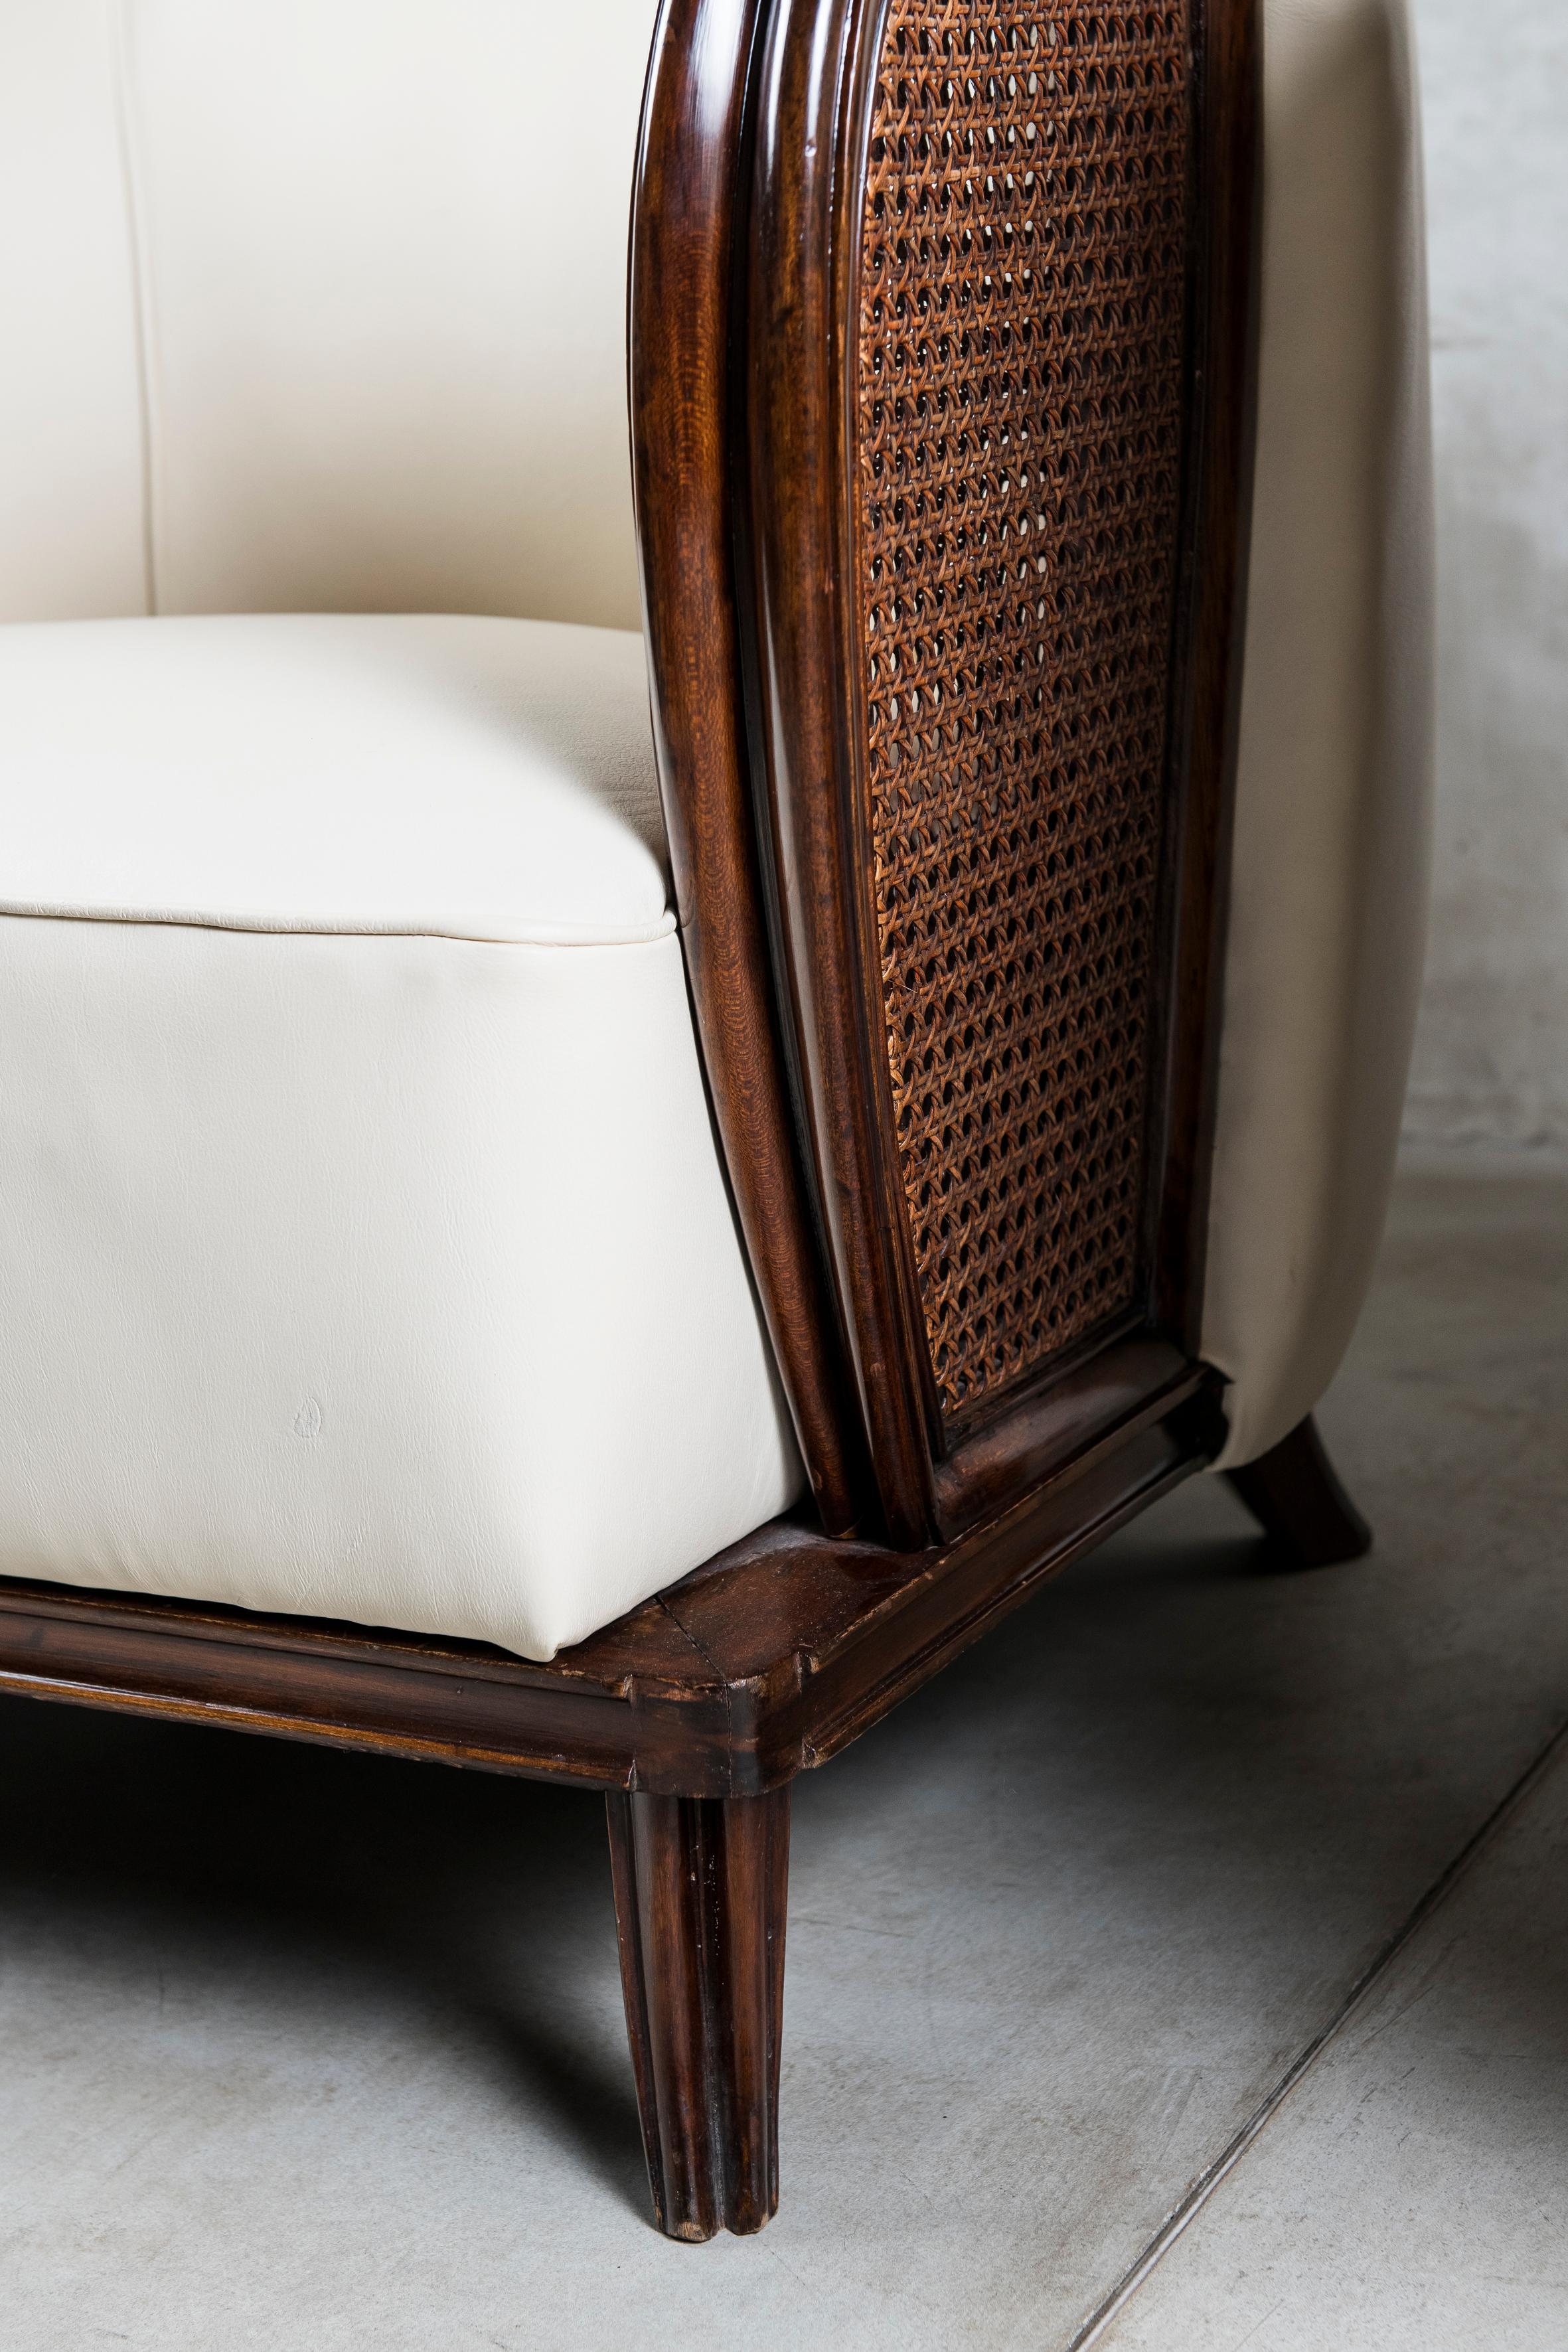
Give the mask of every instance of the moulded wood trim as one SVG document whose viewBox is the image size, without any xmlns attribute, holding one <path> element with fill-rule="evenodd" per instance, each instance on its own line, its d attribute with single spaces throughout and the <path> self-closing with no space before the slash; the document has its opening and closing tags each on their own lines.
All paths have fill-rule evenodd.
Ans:
<svg viewBox="0 0 1568 2352">
<path fill-rule="evenodd" d="M 1192 302 L 1195 398 L 1190 437 L 1184 541 L 1188 568 L 1179 608 L 1171 734 L 1176 756 L 1168 856 L 1164 1087 L 1154 1110 L 1152 1146 L 1163 1172 L 1152 1205 L 1153 1312 L 1163 1327 L 1194 1356 L 1199 1352 L 1216 1097 L 1253 491 L 1259 315 L 1261 57 L 1260 0 L 1196 0 L 1199 204 L 1207 232 L 1198 240 Z"/>
<path fill-rule="evenodd" d="M 985 1419 L 970 1437 L 961 1438 L 936 1465 L 933 1481 L 939 1523 L 947 1537 L 993 1518 L 1030 1487 L 1066 1467 L 1076 1456 L 1110 1433 L 1158 1416 L 1196 1391 L 1205 1376 L 1172 1341 L 1136 1324 L 1121 1332 L 1095 1337 L 1070 1359 Z"/>
<path fill-rule="evenodd" d="M 683 944 L 708 1086 L 742 1234 L 822 1522 L 840 1533 L 862 1519 L 869 1496 L 864 1442 L 796 1137 L 795 1115 L 783 1063 L 752 803 L 751 765 L 735 571 L 734 467 L 738 444 L 732 373 L 733 253 L 745 199 L 749 149 L 746 110 L 762 0 L 667 0 L 656 33 L 636 165 L 628 302 L 628 373 L 633 475 L 656 748 Z"/>
</svg>

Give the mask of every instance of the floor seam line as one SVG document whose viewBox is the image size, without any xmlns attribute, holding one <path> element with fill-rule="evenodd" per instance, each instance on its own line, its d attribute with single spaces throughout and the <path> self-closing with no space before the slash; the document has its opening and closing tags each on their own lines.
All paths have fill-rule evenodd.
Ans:
<svg viewBox="0 0 1568 2352">
<path fill-rule="evenodd" d="M 1373 1956 L 1323 2027 L 1311 2038 L 1212 2163 L 1202 2171 L 1138 2255 L 1062 2347 L 1062 2352 L 1090 2352 L 1224 2180 L 1360 2008 L 1401 1952 L 1440 1907 L 1508 1820 L 1528 1798 L 1568 1741 L 1568 1718 L 1563 1719 L 1468 1839 L 1421 1895 L 1405 1918 Z"/>
</svg>

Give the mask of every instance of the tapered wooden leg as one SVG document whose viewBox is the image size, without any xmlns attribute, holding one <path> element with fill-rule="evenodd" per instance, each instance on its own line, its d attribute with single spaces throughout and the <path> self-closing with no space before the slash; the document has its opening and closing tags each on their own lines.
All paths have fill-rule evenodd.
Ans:
<svg viewBox="0 0 1568 2352">
<path fill-rule="evenodd" d="M 1235 1488 L 1289 1566 L 1310 1568 L 1337 1564 L 1363 1556 L 1373 1543 L 1372 1530 L 1342 1487 L 1329 1458 L 1312 1417 L 1309 1415 L 1268 1454 L 1228 1475 Z"/>
<path fill-rule="evenodd" d="M 655 2214 L 660 2230 L 673 2238 L 700 2242 L 722 2228 L 742 2234 L 761 2230 L 776 2210 L 778 2195 L 776 2126 L 789 1835 L 788 1788 L 760 1797 L 705 1801 L 611 1792 L 608 1819 L 624 1993 Z"/>
</svg>

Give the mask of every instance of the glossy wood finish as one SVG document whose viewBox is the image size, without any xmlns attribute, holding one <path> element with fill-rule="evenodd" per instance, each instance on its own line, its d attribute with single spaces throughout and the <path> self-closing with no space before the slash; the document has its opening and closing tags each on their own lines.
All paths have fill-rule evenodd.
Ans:
<svg viewBox="0 0 1568 2352">
<path fill-rule="evenodd" d="M 731 1783 L 729 1701 L 721 1676 L 658 1600 L 543 1665 L 484 1644 L 126 1594 L 0 1579 L 0 1691 L 461 1766 L 606 1787 L 647 1785 L 725 1792 Z"/>
<path fill-rule="evenodd" d="M 667 2236 L 702 2242 L 722 2228 L 744 2235 L 763 2228 L 778 2203 L 777 2116 L 788 1868 L 789 1793 L 785 1787 L 767 1794 L 722 1800 L 614 1793 L 607 1807 L 624 1995 L 656 2220 Z"/>
<path fill-rule="evenodd" d="M 1313 1418 L 1310 1414 L 1270 1451 L 1254 1462 L 1227 1474 L 1231 1484 L 1262 1527 L 1280 1566 L 1305 1570 L 1339 1564 L 1364 1556 L 1373 1544 L 1373 1531 L 1343 1487 L 1331 1462 Z"/>
<path fill-rule="evenodd" d="M 1162 1181 L 1153 1202 L 1153 1318 L 1176 1344 L 1194 1356 L 1200 1348 L 1239 718 L 1255 455 L 1261 201 L 1261 27 L 1256 0 L 1204 0 L 1199 21 L 1199 217 L 1206 226 L 1194 246 L 1193 308 L 1199 342 L 1189 455 L 1184 577 L 1179 593 L 1168 908 L 1165 1087 L 1157 1112 L 1163 1155 Z"/>
<path fill-rule="evenodd" d="M 802 1129 L 807 1135 L 839 1301 L 857 1376 L 884 1522 L 895 1544 L 912 1549 L 931 1540 L 925 1353 L 903 1210 L 885 1151 L 892 1114 L 867 931 L 868 850 L 853 789 L 857 669 L 847 643 L 852 562 L 841 492 L 849 467 L 846 367 L 850 325 L 849 279 L 864 175 L 847 159 L 864 142 L 850 90 L 868 104 L 883 11 L 847 0 L 780 0 L 769 22 L 760 76 L 742 312 L 736 320 L 745 355 L 748 538 L 753 568 L 762 830 L 768 844 L 773 926 Z"/>
<path fill-rule="evenodd" d="M 735 556 L 732 478 L 741 442 L 731 367 L 733 249 L 744 186 L 746 94 L 759 16 L 758 0 L 668 0 L 657 28 L 639 141 L 630 255 L 629 374 L 634 480 L 656 744 L 685 956 L 712 1101 L 737 1211 L 824 1528 L 848 1533 L 863 1519 L 868 1496 L 863 1439 L 798 1148 L 776 1016 L 754 824 Z"/>
</svg>

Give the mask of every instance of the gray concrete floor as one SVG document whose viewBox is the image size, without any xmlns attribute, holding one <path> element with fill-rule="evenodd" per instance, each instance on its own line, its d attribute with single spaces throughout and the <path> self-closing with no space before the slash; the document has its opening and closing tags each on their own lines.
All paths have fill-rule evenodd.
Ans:
<svg viewBox="0 0 1568 2352">
<path fill-rule="evenodd" d="M 365 2352 L 925 2347 L 1416 2347 L 1568 2344 L 1568 1748 L 1494 1817 L 1568 1717 L 1568 1188 L 1557 1179 L 1428 1173 L 1404 1182 L 1375 1297 L 1323 1425 L 1380 1538 L 1368 1562 L 1306 1577 L 1268 1575 L 1240 1507 L 1214 1482 L 1193 1482 L 797 1792 L 786 2011 L 784 2210 L 763 2239 L 678 2249 L 647 2227 L 618 1996 L 600 1806 L 592 1797 L 6 1701 L 0 1707 L 0 2337 L 9 2352 L 97 2346 Z M 1390 1959 L 1389 1944 L 1489 1822 L 1475 1855 Z M 1273 2112 L 1222 2177 L 1215 2169 L 1273 2101 Z M 1279 2087 L 1325 2033 L 1324 2047 L 1286 2098 Z"/>
</svg>

